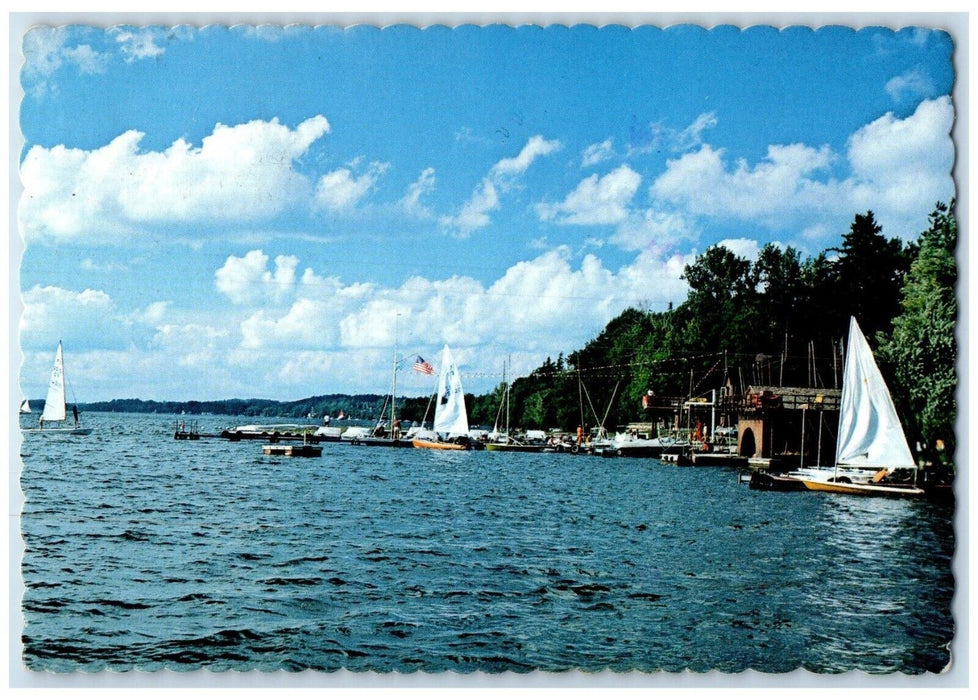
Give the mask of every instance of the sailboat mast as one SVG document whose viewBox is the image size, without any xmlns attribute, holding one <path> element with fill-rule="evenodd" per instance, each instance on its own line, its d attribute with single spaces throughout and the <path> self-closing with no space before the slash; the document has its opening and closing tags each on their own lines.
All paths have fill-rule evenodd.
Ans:
<svg viewBox="0 0 978 700">
<path fill-rule="evenodd" d="M 509 399 L 510 395 L 509 390 L 509 385 L 506 373 L 506 364 L 504 364 L 504 382 L 506 387 L 505 391 L 506 417 L 506 432 L 507 444 L 509 441 L 510 436 L 509 429 L 509 423 L 510 417 L 509 412 L 510 408 L 509 403 Z M 509 358 L 507 358 L 507 365 L 509 361 Z"/>
<path fill-rule="evenodd" d="M 396 401 L 396 376 L 398 360 L 397 355 L 397 351 L 398 319 L 400 314 L 396 314 L 395 319 L 394 341 L 392 379 L 391 405 L 390 414 L 390 425 L 391 437 L 394 438 L 395 405 Z"/>
</svg>

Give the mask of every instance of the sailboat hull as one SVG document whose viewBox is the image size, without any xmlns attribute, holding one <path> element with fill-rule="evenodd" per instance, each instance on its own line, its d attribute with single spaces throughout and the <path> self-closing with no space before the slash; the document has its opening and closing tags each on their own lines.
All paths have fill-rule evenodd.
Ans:
<svg viewBox="0 0 978 700">
<path fill-rule="evenodd" d="M 926 495 L 924 490 L 911 485 L 866 484 L 858 483 L 828 482 L 799 479 L 807 490 L 851 495 L 868 496 L 913 497 L 920 497 Z"/>
<path fill-rule="evenodd" d="M 415 448 L 429 449 L 461 451 L 469 449 L 469 445 L 450 442 L 444 442 L 419 439 L 415 439 L 411 441 Z"/>
<path fill-rule="evenodd" d="M 354 438 L 349 442 L 353 445 L 373 446 L 384 447 L 410 448 L 413 447 L 412 441 L 404 439 L 393 439 L 385 437 L 377 437 L 367 436 Z"/>
<path fill-rule="evenodd" d="M 506 443 L 494 443 L 490 442 L 485 444 L 485 449 L 489 451 L 508 452 L 527 452 L 531 453 L 536 452 L 543 452 L 544 445 L 533 445 Z"/>
<path fill-rule="evenodd" d="M 753 490 L 770 491 L 808 491 L 806 485 L 801 481 L 795 478 L 779 475 L 772 474 L 760 471 L 756 471 L 751 474 L 749 482 L 749 488 Z"/>
<path fill-rule="evenodd" d="M 70 435 L 75 436 L 85 436 L 89 435 L 93 432 L 93 428 L 70 427 L 64 428 L 43 428 L 23 429 L 22 432 L 26 433 L 56 436 Z"/>
</svg>

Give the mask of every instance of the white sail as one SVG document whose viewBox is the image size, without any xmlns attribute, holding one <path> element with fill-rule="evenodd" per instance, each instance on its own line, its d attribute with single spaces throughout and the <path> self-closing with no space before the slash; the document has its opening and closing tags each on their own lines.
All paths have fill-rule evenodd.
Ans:
<svg viewBox="0 0 978 700">
<path fill-rule="evenodd" d="M 22 403 L 20 407 L 20 414 L 28 414 L 32 413 L 32 411 L 28 399 L 25 399 Z"/>
<path fill-rule="evenodd" d="M 890 471 L 896 468 L 913 468 L 915 464 L 889 392 L 868 344 L 856 321 L 853 317 L 850 322 L 849 343 L 843 378 L 836 460 L 838 465 L 884 468 Z"/>
<path fill-rule="evenodd" d="M 434 431 L 440 434 L 455 435 L 467 435 L 469 429 L 463 391 L 458 370 L 449 347 L 445 345 L 443 352 L 442 363 L 437 394 L 435 414 L 433 427 Z"/>
<path fill-rule="evenodd" d="M 62 344 L 59 342 L 46 400 L 41 418 L 42 422 L 53 421 L 64 421 L 66 417 L 65 383 Z"/>
</svg>

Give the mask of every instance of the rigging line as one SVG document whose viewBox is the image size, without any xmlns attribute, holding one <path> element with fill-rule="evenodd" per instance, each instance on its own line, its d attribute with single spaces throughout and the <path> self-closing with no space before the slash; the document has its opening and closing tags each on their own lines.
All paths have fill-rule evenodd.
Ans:
<svg viewBox="0 0 978 700">
<path fill-rule="evenodd" d="M 720 367 L 721 361 L 718 360 L 709 371 L 706 372 L 692 390 L 690 395 L 693 396 L 697 393 L 700 387 L 706 380 L 710 376 Z"/>
<path fill-rule="evenodd" d="M 601 428 L 604 429 L 604 425 L 610 412 L 616 394 L 620 383 L 620 379 L 616 384 L 614 389 L 610 400 L 604 416 L 601 422 Z"/>
<path fill-rule="evenodd" d="M 593 416 L 596 423 L 598 423 L 599 419 L 590 397 L 589 393 L 583 383 L 581 385 L 583 389 L 585 397 L 586 397 Z"/>
</svg>

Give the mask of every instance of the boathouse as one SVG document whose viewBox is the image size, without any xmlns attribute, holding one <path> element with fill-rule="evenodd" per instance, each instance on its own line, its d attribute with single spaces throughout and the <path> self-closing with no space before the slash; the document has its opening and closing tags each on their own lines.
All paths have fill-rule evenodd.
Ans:
<svg viewBox="0 0 978 700">
<path fill-rule="evenodd" d="M 738 414 L 738 454 L 753 459 L 766 460 L 792 467 L 808 464 L 830 464 L 834 462 L 835 442 L 838 424 L 841 391 L 837 389 L 803 387 L 749 386 Z"/>
</svg>

